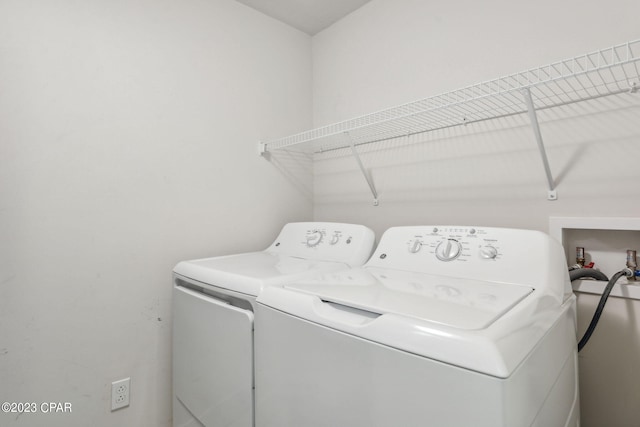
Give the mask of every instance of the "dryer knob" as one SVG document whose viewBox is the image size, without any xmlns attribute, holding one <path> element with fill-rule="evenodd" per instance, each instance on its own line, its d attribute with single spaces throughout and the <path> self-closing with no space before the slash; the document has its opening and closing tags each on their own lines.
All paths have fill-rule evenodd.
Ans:
<svg viewBox="0 0 640 427">
<path fill-rule="evenodd" d="M 308 235 L 307 236 L 306 241 L 306 245 L 309 247 L 314 247 L 318 245 L 322 240 L 323 236 L 322 232 L 318 231 L 315 231 Z"/>
</svg>

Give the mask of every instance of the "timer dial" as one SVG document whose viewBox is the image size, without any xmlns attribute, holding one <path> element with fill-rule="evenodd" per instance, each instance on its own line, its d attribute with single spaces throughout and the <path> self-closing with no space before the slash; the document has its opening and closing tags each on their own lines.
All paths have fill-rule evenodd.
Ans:
<svg viewBox="0 0 640 427">
<path fill-rule="evenodd" d="M 306 245 L 309 247 L 314 247 L 318 245 L 322 240 L 323 236 L 322 232 L 318 231 L 315 231 L 307 235 L 306 241 Z"/>
<path fill-rule="evenodd" d="M 462 248 L 461 244 L 457 240 L 453 239 L 446 239 L 438 244 L 435 251 L 437 258 L 442 261 L 451 261 L 456 259 L 461 254 Z"/>
</svg>

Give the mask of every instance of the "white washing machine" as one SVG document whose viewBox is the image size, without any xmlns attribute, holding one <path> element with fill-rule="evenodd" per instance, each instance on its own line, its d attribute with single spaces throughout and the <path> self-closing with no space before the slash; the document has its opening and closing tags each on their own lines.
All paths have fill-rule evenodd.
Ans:
<svg viewBox="0 0 640 427">
<path fill-rule="evenodd" d="M 173 420 L 175 427 L 250 427 L 254 425 L 254 364 L 253 339 L 255 298 L 265 287 L 311 276 L 315 274 L 346 269 L 364 264 L 373 251 L 374 233 L 364 226 L 348 224 L 307 222 L 286 224 L 274 243 L 264 251 L 181 262 L 174 268 L 173 315 Z"/>
<path fill-rule="evenodd" d="M 321 277 L 266 289 L 257 299 L 255 342 L 256 364 L 256 427 L 571 427 L 579 425 L 575 298 L 572 293 L 562 246 L 542 232 L 480 227 L 425 226 L 391 228 L 385 232 L 374 254 L 364 267 L 325 275 Z"/>
</svg>

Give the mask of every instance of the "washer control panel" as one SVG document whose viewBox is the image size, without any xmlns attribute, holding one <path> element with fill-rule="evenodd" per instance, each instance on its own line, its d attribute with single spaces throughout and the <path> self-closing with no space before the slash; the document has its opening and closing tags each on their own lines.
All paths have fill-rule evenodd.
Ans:
<svg viewBox="0 0 640 427">
<path fill-rule="evenodd" d="M 341 262 L 354 266 L 358 266 L 365 263 L 374 249 L 375 237 L 373 231 L 362 225 L 338 223 L 318 222 L 306 222 L 302 223 L 290 223 L 285 225 L 277 239 L 268 250 L 306 259 Z"/>
<path fill-rule="evenodd" d="M 559 280 L 563 280 L 562 272 L 567 270 L 562 246 L 546 234 L 539 231 L 475 226 L 439 226 L 392 227 L 388 229 L 381 238 L 375 252 L 365 267 L 377 267 L 418 272 L 422 273 L 500 282 L 523 283 L 530 283 L 532 287 L 539 287 L 541 283 L 548 281 L 549 268 L 560 271 Z"/>
<path fill-rule="evenodd" d="M 465 227 L 431 227 L 427 229 L 423 227 L 416 229 L 414 234 L 409 236 L 406 242 L 407 252 L 411 254 L 426 253 L 433 254 L 434 258 L 443 262 L 448 262 L 457 260 L 464 261 L 475 255 L 484 260 L 497 260 L 501 259 L 500 244 L 500 238 L 487 228 Z"/>
</svg>

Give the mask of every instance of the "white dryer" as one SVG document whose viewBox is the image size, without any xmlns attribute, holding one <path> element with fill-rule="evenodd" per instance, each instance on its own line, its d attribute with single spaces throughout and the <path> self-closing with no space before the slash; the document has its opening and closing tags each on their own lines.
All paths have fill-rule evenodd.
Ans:
<svg viewBox="0 0 640 427">
<path fill-rule="evenodd" d="M 255 342 L 256 364 L 256 427 L 573 427 L 579 425 L 575 305 L 562 246 L 542 232 L 480 227 L 394 227 L 385 232 L 373 256 L 363 268 L 326 274 L 319 278 L 266 289 L 257 299 Z"/>
<path fill-rule="evenodd" d="M 253 339 L 255 298 L 264 288 L 321 273 L 346 269 L 364 264 L 373 250 L 374 232 L 361 225 L 310 222 L 286 224 L 272 245 L 264 251 L 180 262 L 174 269 L 173 312 L 173 417 L 174 427 L 250 427 L 254 425 L 254 364 Z"/>
</svg>

